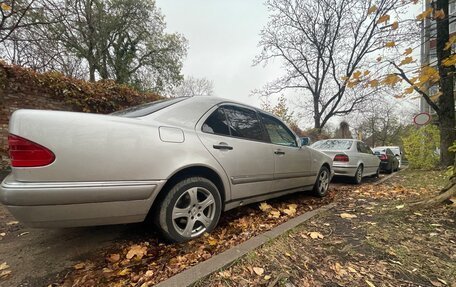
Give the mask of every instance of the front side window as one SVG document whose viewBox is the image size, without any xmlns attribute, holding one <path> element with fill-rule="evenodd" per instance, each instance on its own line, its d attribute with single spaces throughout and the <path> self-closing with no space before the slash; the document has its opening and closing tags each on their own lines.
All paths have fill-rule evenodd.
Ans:
<svg viewBox="0 0 456 287">
<path fill-rule="evenodd" d="M 279 145 L 290 146 L 297 147 L 296 139 L 292 132 L 282 123 L 278 120 L 273 117 L 263 114 L 261 116 L 262 120 L 270 139 L 271 143 Z"/>
<path fill-rule="evenodd" d="M 202 127 L 202 131 L 207 133 L 230 136 L 228 121 L 224 111 L 223 108 L 219 108 L 211 114 L 204 123 Z"/>
<path fill-rule="evenodd" d="M 234 106 L 224 106 L 224 110 L 228 119 L 229 125 L 229 131 L 231 136 L 248 139 L 261 141 L 265 141 L 265 136 L 261 125 L 258 119 L 257 115 L 255 111 L 250 109 Z"/>
<path fill-rule="evenodd" d="M 357 149 L 359 153 L 366 153 L 366 151 L 364 147 L 361 142 L 357 142 Z"/>
</svg>

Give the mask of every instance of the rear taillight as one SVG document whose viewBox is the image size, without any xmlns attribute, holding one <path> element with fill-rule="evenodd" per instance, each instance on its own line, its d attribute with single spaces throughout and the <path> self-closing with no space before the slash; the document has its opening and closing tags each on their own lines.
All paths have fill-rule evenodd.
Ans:
<svg viewBox="0 0 456 287">
<path fill-rule="evenodd" d="M 349 162 L 349 158 L 348 155 L 342 154 L 338 154 L 334 157 L 333 161 L 344 162 Z"/>
<path fill-rule="evenodd" d="M 383 154 L 381 154 L 379 158 L 381 160 L 387 160 L 387 158 L 388 160 L 387 155 Z"/>
<path fill-rule="evenodd" d="M 10 134 L 8 137 L 9 151 L 11 162 L 12 167 L 38 167 L 47 165 L 52 163 L 55 159 L 55 155 L 48 149 L 40 145 L 28 140 L 18 136 Z"/>
</svg>

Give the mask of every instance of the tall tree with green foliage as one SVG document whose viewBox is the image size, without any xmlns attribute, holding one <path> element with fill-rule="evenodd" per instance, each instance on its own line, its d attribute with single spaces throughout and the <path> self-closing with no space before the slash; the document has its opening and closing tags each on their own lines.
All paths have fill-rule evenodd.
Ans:
<svg viewBox="0 0 456 287">
<path fill-rule="evenodd" d="M 90 81 L 101 79 L 112 79 L 119 83 L 133 85 L 142 90 L 153 89 L 159 92 L 176 85 L 182 80 L 181 70 L 182 66 L 182 61 L 186 54 L 187 42 L 181 34 L 165 32 L 166 24 L 163 16 L 153 0 L 67 0 L 63 2 L 58 0 L 53 0 L 52 5 L 48 6 L 49 12 L 38 16 L 45 20 L 51 16 L 57 16 L 62 20 L 48 25 L 43 29 L 30 29 L 25 37 L 26 44 L 20 47 L 22 54 L 30 58 L 45 59 L 41 61 L 29 61 L 43 63 L 42 69 L 46 70 L 47 66 L 54 68 L 59 66 L 52 65 L 58 60 L 70 62 L 81 59 L 81 66 L 86 72 Z"/>
</svg>

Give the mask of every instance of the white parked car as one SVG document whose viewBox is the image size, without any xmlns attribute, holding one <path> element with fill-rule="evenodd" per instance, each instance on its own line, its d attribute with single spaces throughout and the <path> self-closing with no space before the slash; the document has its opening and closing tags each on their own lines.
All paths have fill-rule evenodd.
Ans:
<svg viewBox="0 0 456 287">
<path fill-rule="evenodd" d="M 326 196 L 332 175 L 332 159 L 325 154 L 308 147 L 280 120 L 272 115 L 255 108 L 216 97 L 191 97 L 153 102 L 108 115 L 53 111 L 21 110 L 14 112 L 10 121 L 9 145 L 13 172 L 2 183 L 0 189 L 0 200 L 18 220 L 33 227 L 65 227 L 142 222 L 148 214 L 166 239 L 177 242 L 189 240 L 212 230 L 216 225 L 222 212 L 233 208 L 295 192 L 311 190 L 318 196 Z"/>
<path fill-rule="evenodd" d="M 330 156 L 333 160 L 333 167 L 335 175 L 342 176 L 352 177 L 354 182 L 358 184 L 361 182 L 363 177 L 372 175 L 379 176 L 380 168 L 380 160 L 364 142 L 351 139 L 330 139 L 326 140 L 322 140 L 315 143 L 310 147 L 321 151 Z"/>
</svg>

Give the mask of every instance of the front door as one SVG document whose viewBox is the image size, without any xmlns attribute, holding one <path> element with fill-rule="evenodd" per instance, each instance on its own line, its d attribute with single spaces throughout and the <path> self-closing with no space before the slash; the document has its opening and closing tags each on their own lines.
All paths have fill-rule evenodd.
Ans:
<svg viewBox="0 0 456 287">
<path fill-rule="evenodd" d="M 231 200 L 253 197 L 270 192 L 274 174 L 274 158 L 271 152 L 270 144 L 266 142 L 266 134 L 262 127 L 257 114 L 254 110 L 240 106 L 230 104 L 217 107 L 203 123 L 198 134 L 201 140 L 207 149 L 222 166 L 229 178 L 231 186 Z"/>
<path fill-rule="evenodd" d="M 313 185 L 316 178 L 316 173 L 312 171 L 311 153 L 308 147 L 299 147 L 295 136 L 287 127 L 287 126 L 277 119 L 266 114 L 260 113 L 261 117 L 270 139 L 271 145 L 271 151 L 274 155 L 274 161 L 275 165 L 274 174 L 274 183 L 272 187 L 272 192 L 278 191 Z"/>
</svg>

